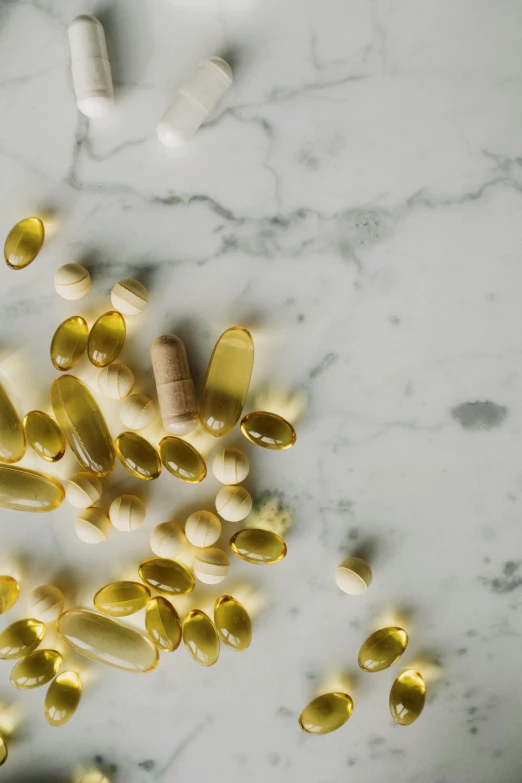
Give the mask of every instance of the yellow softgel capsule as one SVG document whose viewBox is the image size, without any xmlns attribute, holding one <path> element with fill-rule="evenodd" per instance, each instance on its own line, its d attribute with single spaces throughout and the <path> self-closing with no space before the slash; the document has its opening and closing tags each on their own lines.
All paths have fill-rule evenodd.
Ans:
<svg viewBox="0 0 522 783">
<path fill-rule="evenodd" d="M 230 595 L 223 595 L 216 600 L 214 608 L 214 621 L 217 632 L 221 641 L 234 650 L 239 651 L 244 651 L 249 647 L 252 637 L 252 625 L 251 620 L 247 612 L 240 602 Z"/>
<path fill-rule="evenodd" d="M 275 533 L 271 531 L 259 528 L 246 528 L 233 535 L 230 541 L 230 548 L 237 556 L 250 563 L 263 565 L 276 563 L 283 559 L 287 553 L 287 548 L 283 539 Z"/>
<path fill-rule="evenodd" d="M 163 466 L 173 475 L 177 478 L 189 483 L 199 483 L 207 476 L 207 470 L 205 462 L 203 458 L 193 446 L 180 438 L 172 436 L 167 436 L 160 441 L 159 448 L 159 453 Z"/>
<path fill-rule="evenodd" d="M 181 641 L 182 635 L 182 631 L 180 619 L 176 610 L 172 604 L 166 599 L 160 596 L 151 599 L 147 605 L 146 611 L 145 624 L 147 634 L 157 647 L 165 651 L 173 651 L 177 649 Z"/>
<path fill-rule="evenodd" d="M 7 627 L 4 631 L 0 633 L 0 659 L 10 659 L 22 657 L 34 651 L 41 642 L 44 637 L 46 629 L 44 623 L 31 618 L 27 618 L 16 622 Z"/>
<path fill-rule="evenodd" d="M 241 431 L 248 440 L 255 445 L 272 450 L 284 450 L 292 447 L 296 441 L 296 433 L 291 424 L 282 417 L 277 414 L 267 412 L 257 411 L 246 415 L 241 422 Z"/>
<path fill-rule="evenodd" d="M 104 367 L 112 363 L 119 355 L 123 347 L 126 336 L 126 330 L 125 321 L 121 313 L 114 311 L 110 311 L 100 316 L 93 326 L 89 335 L 88 344 L 88 355 L 91 363 L 98 367 Z"/>
<path fill-rule="evenodd" d="M 231 431 L 241 416 L 250 384 L 254 358 L 254 347 L 251 334 L 245 328 L 233 327 L 223 333 L 216 344 L 211 357 L 207 371 L 201 400 L 200 413 L 201 424 L 208 433 L 217 436 L 222 436 Z"/>
<path fill-rule="evenodd" d="M 347 722 L 353 711 L 353 700 L 348 694 L 340 692 L 334 692 L 321 695 L 311 701 L 304 709 L 299 718 L 299 725 L 306 733 L 313 734 L 326 734 L 335 731 Z"/>
<path fill-rule="evenodd" d="M 19 468 L 12 465 L 0 465 L 0 507 L 22 511 L 39 512 L 48 512 L 58 507 L 63 501 L 65 494 L 63 486 L 55 479 L 38 472 L 23 468 Z"/>
<path fill-rule="evenodd" d="M 6 742 L 3 736 L 0 733 L 0 766 L 4 764 L 8 757 L 8 747 Z"/>
<path fill-rule="evenodd" d="M 426 698 L 426 689 L 425 682 L 421 674 L 417 670 L 409 669 L 401 673 L 396 679 L 392 686 L 389 701 L 391 714 L 396 723 L 404 726 L 411 725 L 419 717 L 423 710 Z"/>
<path fill-rule="evenodd" d="M 85 470 L 99 477 L 107 475 L 114 468 L 115 454 L 113 442 L 103 415 L 93 396 L 84 384 L 74 376 L 65 375 L 56 379 L 51 386 L 51 401 L 55 417 L 78 461 Z"/>
<path fill-rule="evenodd" d="M 50 352 L 51 360 L 55 368 L 60 371 L 69 371 L 77 365 L 85 352 L 87 345 L 89 333 L 87 322 L 80 316 L 72 316 L 61 323 L 57 328 L 53 336 L 51 343 Z"/>
<path fill-rule="evenodd" d="M 0 615 L 8 611 L 16 602 L 19 596 L 19 589 L 18 582 L 12 577 L 8 575 L 0 575 Z"/>
<path fill-rule="evenodd" d="M 18 270 L 27 267 L 38 255 L 43 245 L 45 237 L 45 231 L 43 223 L 38 217 L 28 217 L 18 222 L 10 231 L 6 239 L 4 247 L 4 255 L 6 263 L 11 269 Z"/>
<path fill-rule="evenodd" d="M 24 456 L 26 448 L 26 443 L 24 431 L 22 424 L 14 407 L 7 393 L 0 382 L 0 461 L 8 463 L 16 463 Z"/>
<path fill-rule="evenodd" d="M 50 462 L 55 462 L 59 460 L 64 456 L 66 447 L 65 437 L 56 422 L 47 413 L 37 410 L 32 410 L 24 417 L 24 428 L 27 441 L 36 454 L 44 460 Z"/>
<path fill-rule="evenodd" d="M 82 691 L 81 681 L 79 675 L 73 671 L 65 671 L 58 675 L 51 684 L 47 692 L 44 707 L 44 712 L 47 722 L 52 726 L 61 726 L 68 722 L 73 716 L 80 702 Z"/>
<path fill-rule="evenodd" d="M 10 676 L 11 683 L 18 689 L 30 689 L 44 685 L 54 678 L 61 667 L 62 663 L 62 657 L 59 652 L 49 649 L 35 651 L 24 658 L 15 665 Z"/>
<path fill-rule="evenodd" d="M 134 614 L 144 608 L 147 604 L 151 596 L 150 590 L 144 585 L 140 583 L 131 581 L 119 581 L 107 585 L 99 590 L 95 595 L 93 601 L 95 608 L 99 611 L 110 616 L 117 617 L 122 617 Z"/>
<path fill-rule="evenodd" d="M 148 638 L 139 632 L 113 619 L 86 609 L 71 609 L 62 614 L 57 623 L 58 630 L 63 639 L 75 650 L 89 659 L 132 673 L 144 673 L 155 668 L 159 658 L 158 650 Z"/>
<path fill-rule="evenodd" d="M 178 562 L 162 558 L 153 558 L 145 560 L 141 563 L 138 570 L 140 578 L 150 587 L 159 592 L 168 595 L 179 595 L 191 593 L 195 586 L 195 580 L 191 572 Z"/>
<path fill-rule="evenodd" d="M 182 630 L 183 636 L 183 641 L 191 657 L 199 664 L 206 667 L 211 666 L 217 662 L 219 655 L 219 638 L 215 627 L 210 618 L 201 610 L 196 609 L 189 612 L 183 622 Z"/>
<path fill-rule="evenodd" d="M 150 443 L 141 436 L 133 432 L 123 432 L 117 438 L 115 444 L 117 454 L 122 464 L 128 472 L 136 478 L 143 480 L 154 480 L 161 474 L 161 462 L 158 453 Z"/>
<path fill-rule="evenodd" d="M 358 659 L 359 666 L 364 670 L 370 672 L 376 672 L 384 670 L 393 665 L 403 655 L 408 643 L 408 635 L 405 630 L 399 627 L 388 627 L 378 630 L 368 637 L 361 647 L 359 652 Z"/>
</svg>

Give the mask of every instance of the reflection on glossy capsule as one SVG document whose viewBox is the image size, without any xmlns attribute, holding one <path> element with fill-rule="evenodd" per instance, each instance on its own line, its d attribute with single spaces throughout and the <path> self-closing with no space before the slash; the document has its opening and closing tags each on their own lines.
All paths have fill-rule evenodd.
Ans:
<svg viewBox="0 0 522 783">
<path fill-rule="evenodd" d="M 41 220 L 37 217 L 28 217 L 18 222 L 10 231 L 5 241 L 4 250 L 4 256 L 7 264 L 11 269 L 16 270 L 22 269 L 28 266 L 38 255 L 43 245 L 45 236 L 44 226 Z"/>
<path fill-rule="evenodd" d="M 104 367 L 110 364 L 117 358 L 121 351 L 125 342 L 126 334 L 126 330 L 125 321 L 122 315 L 116 311 L 109 311 L 99 317 L 93 326 L 89 335 L 88 342 L 88 355 L 91 363 L 98 367 Z"/>
<path fill-rule="evenodd" d="M 21 657 L 27 655 L 35 650 L 41 642 L 44 637 L 46 629 L 45 624 L 36 620 L 31 618 L 27 618 L 13 623 L 0 633 L 0 659 L 12 659 Z"/>
<path fill-rule="evenodd" d="M 408 643 L 408 634 L 401 627 L 387 627 L 378 630 L 368 637 L 361 647 L 359 652 L 358 661 L 360 667 L 364 670 L 370 672 L 376 672 L 384 670 L 393 665 L 403 655 Z"/>
<path fill-rule="evenodd" d="M 51 360 L 55 368 L 60 371 L 68 371 L 77 365 L 86 350 L 89 332 L 88 326 L 84 318 L 80 316 L 72 316 L 59 325 L 54 334 L 51 343 L 50 352 Z"/>
<path fill-rule="evenodd" d="M 11 682 L 17 689 L 30 689 L 44 685 L 55 677 L 62 664 L 62 656 L 57 651 L 48 649 L 34 651 L 15 665 L 10 676 Z"/>
<path fill-rule="evenodd" d="M 215 664 L 219 656 L 219 638 L 214 625 L 208 616 L 201 610 L 196 609 L 189 612 L 183 622 L 183 640 L 186 647 L 192 658 L 199 664 L 207 667 Z"/>
<path fill-rule="evenodd" d="M 178 562 L 161 558 L 153 558 L 145 560 L 141 563 L 138 570 L 140 578 L 150 587 L 159 592 L 168 595 L 183 595 L 192 592 L 195 586 L 195 580 L 191 572 Z"/>
<path fill-rule="evenodd" d="M 47 692 L 44 707 L 44 712 L 48 723 L 52 726 L 61 726 L 68 722 L 73 716 L 80 702 L 82 690 L 81 680 L 77 673 L 73 671 L 65 671 L 58 675 L 51 684 Z"/>
<path fill-rule="evenodd" d="M 0 507 L 21 511 L 40 512 L 48 512 L 58 507 L 63 501 L 65 494 L 63 486 L 55 479 L 38 472 L 10 465 L 0 465 Z"/>
<path fill-rule="evenodd" d="M 145 625 L 147 633 L 156 646 L 162 650 L 167 651 L 173 651 L 177 649 L 181 641 L 182 635 L 182 631 L 180 619 L 176 610 L 172 604 L 166 599 L 160 596 L 151 599 L 147 605 L 146 612 Z"/>
<path fill-rule="evenodd" d="M 18 582 L 12 577 L 8 575 L 0 575 L 0 615 L 8 611 L 16 602 L 19 596 L 19 589 Z"/>
<path fill-rule="evenodd" d="M 259 528 L 246 528 L 239 531 L 233 535 L 230 541 L 230 547 L 237 556 L 250 563 L 257 564 L 271 564 L 276 563 L 283 559 L 287 553 L 287 548 L 283 539 L 275 533 L 271 531 Z"/>
<path fill-rule="evenodd" d="M 3 736 L 0 733 L 0 766 L 5 763 L 8 757 L 8 748 L 5 740 Z"/>
<path fill-rule="evenodd" d="M 150 443 L 141 436 L 133 432 L 123 432 L 117 438 L 115 444 L 117 454 L 122 464 L 128 472 L 136 478 L 147 481 L 157 479 L 161 472 L 161 462 L 158 453 Z"/>
<path fill-rule="evenodd" d="M 25 435 L 22 424 L 14 407 L 2 384 L 0 382 L 0 461 L 7 463 L 16 463 L 24 456 L 26 447 Z"/>
<path fill-rule="evenodd" d="M 237 651 L 243 651 L 247 649 L 251 643 L 252 633 L 252 625 L 251 620 L 247 612 L 240 602 L 230 595 L 223 595 L 216 600 L 214 608 L 214 620 L 216 629 L 220 639 L 228 646 Z"/>
<path fill-rule="evenodd" d="M 207 476 L 207 470 L 205 462 L 203 458 L 193 446 L 180 438 L 172 436 L 167 436 L 160 441 L 159 450 L 160 457 L 163 465 L 169 472 L 177 478 L 190 483 L 199 483 Z"/>
<path fill-rule="evenodd" d="M 41 411 L 33 410 L 28 413 L 24 419 L 24 428 L 27 440 L 29 444 L 39 457 L 48 462 L 55 462 L 61 459 L 65 453 L 66 444 L 64 435 L 54 420 L 47 414 Z"/>
<path fill-rule="evenodd" d="M 151 594 L 149 589 L 144 585 L 140 583 L 131 581 L 119 581 L 107 585 L 99 590 L 94 597 L 93 602 L 96 609 L 110 616 L 117 617 L 122 617 L 131 615 L 145 607 L 150 599 Z"/>
<path fill-rule="evenodd" d="M 320 735 L 329 733 L 335 731 L 347 722 L 353 711 L 353 701 L 348 694 L 340 692 L 333 692 L 320 695 L 311 701 L 304 709 L 299 718 L 299 722 L 300 726 L 306 733 Z"/>
<path fill-rule="evenodd" d="M 274 413 L 257 411 L 246 415 L 241 422 L 241 431 L 250 442 L 260 447 L 272 450 L 284 450 L 292 447 L 296 441 L 296 433 L 292 425 L 282 417 Z"/>
<path fill-rule="evenodd" d="M 410 725 L 419 717 L 423 710 L 426 698 L 426 688 L 424 680 L 421 674 L 417 670 L 409 669 L 401 673 L 396 679 L 392 686 L 389 701 L 391 714 L 396 723 L 403 726 Z"/>
</svg>

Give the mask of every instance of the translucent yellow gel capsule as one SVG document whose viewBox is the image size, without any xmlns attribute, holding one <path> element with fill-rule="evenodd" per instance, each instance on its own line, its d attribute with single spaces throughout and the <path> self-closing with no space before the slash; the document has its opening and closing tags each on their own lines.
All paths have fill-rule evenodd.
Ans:
<svg viewBox="0 0 522 783">
<path fill-rule="evenodd" d="M 400 674 L 392 685 L 389 702 L 391 714 L 396 723 L 405 726 L 410 725 L 419 717 L 423 710 L 425 704 L 426 694 L 426 688 L 424 680 L 421 674 L 417 671 L 413 669 L 408 669 Z"/>
<path fill-rule="evenodd" d="M 287 555 L 287 548 L 283 539 L 275 533 L 268 530 L 257 528 L 246 528 L 239 531 L 233 535 L 230 541 L 230 547 L 235 554 L 247 562 L 255 564 L 272 564 L 280 561 Z"/>
<path fill-rule="evenodd" d="M 145 623 L 146 630 L 150 638 L 157 647 L 165 651 L 173 651 L 177 649 L 181 641 L 182 635 L 182 631 L 180 619 L 176 610 L 172 604 L 163 597 L 159 596 L 152 599 L 147 605 Z"/>
<path fill-rule="evenodd" d="M 0 733 L 0 766 L 4 764 L 8 757 L 8 748 L 5 740 L 3 736 Z"/>
<path fill-rule="evenodd" d="M 1 383 L 0 386 L 0 462 L 13 463 L 17 462 L 25 455 L 26 443 L 23 427 L 17 413 Z"/>
<path fill-rule="evenodd" d="M 191 593 L 195 586 L 195 580 L 191 572 L 178 562 L 161 558 L 151 558 L 142 562 L 139 567 L 139 576 L 148 586 L 161 593 L 168 595 L 178 595 Z"/>
<path fill-rule="evenodd" d="M 77 316 L 72 316 L 60 324 L 56 330 L 52 338 L 50 351 L 51 360 L 55 368 L 61 371 L 68 371 L 77 365 L 86 350 L 89 332 L 88 326 L 84 318 Z"/>
<path fill-rule="evenodd" d="M 359 666 L 364 670 L 370 672 L 376 672 L 384 670 L 390 667 L 399 659 L 406 649 L 408 642 L 408 635 L 402 628 L 396 627 L 386 627 L 375 632 L 364 642 L 360 649 L 358 659 Z"/>
<path fill-rule="evenodd" d="M 98 318 L 91 330 L 88 341 L 88 355 L 91 362 L 98 367 L 104 367 L 112 363 L 119 355 L 123 347 L 126 336 L 126 330 L 125 321 L 122 315 L 116 311 L 109 311 Z"/>
<path fill-rule="evenodd" d="M 233 327 L 223 333 L 216 344 L 209 363 L 201 399 L 200 416 L 202 425 L 207 432 L 215 436 L 222 436 L 231 431 L 241 416 L 248 391 L 252 372 L 254 356 L 254 347 L 251 335 L 245 328 Z"/>
<path fill-rule="evenodd" d="M 28 443 L 41 458 L 49 462 L 55 462 L 59 460 L 64 456 L 66 445 L 65 438 L 62 432 L 54 420 L 47 414 L 41 411 L 34 410 L 29 412 L 24 419 L 24 429 Z"/>
<path fill-rule="evenodd" d="M 160 441 L 159 448 L 159 453 L 163 466 L 173 475 L 177 478 L 190 483 L 197 483 L 202 481 L 207 475 L 207 468 L 204 460 L 197 450 L 189 443 L 177 437 L 169 436 L 164 438 Z"/>
<path fill-rule="evenodd" d="M 19 587 L 17 582 L 13 577 L 6 575 L 0 575 L 0 615 L 8 611 L 16 602 L 19 596 Z"/>
<path fill-rule="evenodd" d="M 306 732 L 312 734 L 326 734 L 335 731 L 347 722 L 353 711 L 353 701 L 349 695 L 341 692 L 334 692 L 320 695 L 309 703 L 302 712 L 299 718 L 300 727 Z"/>
<path fill-rule="evenodd" d="M 73 609 L 62 614 L 57 623 L 58 631 L 66 642 L 77 651 L 92 660 L 132 673 L 144 673 L 155 668 L 159 658 L 158 650 L 148 638 L 139 632 L 110 618 L 85 609 Z"/>
<path fill-rule="evenodd" d="M 18 270 L 27 267 L 37 256 L 42 248 L 45 236 L 44 226 L 41 220 L 36 217 L 29 217 L 18 222 L 10 231 L 6 239 L 4 247 L 4 255 L 6 263 L 11 269 Z"/>
<path fill-rule="evenodd" d="M 80 702 L 82 691 L 81 679 L 75 671 L 65 671 L 58 675 L 51 684 L 47 692 L 44 707 L 44 712 L 48 723 L 52 726 L 61 726 L 68 722 L 73 716 Z"/>
<path fill-rule="evenodd" d="M 203 611 L 195 609 L 189 612 L 183 622 L 183 641 L 188 651 L 194 660 L 199 664 L 203 666 L 212 666 L 218 660 L 220 644 L 216 629 L 210 618 Z"/>
<path fill-rule="evenodd" d="M 282 417 L 274 413 L 257 411 L 246 415 L 241 422 L 241 431 L 248 440 L 255 445 L 272 450 L 284 450 L 292 447 L 296 441 L 296 433 L 291 424 Z"/>
<path fill-rule="evenodd" d="M 41 642 L 44 637 L 46 629 L 45 624 L 32 618 L 28 618 L 16 622 L 7 627 L 4 631 L 0 633 L 0 659 L 9 659 L 18 658 L 27 655 L 35 650 Z"/>
<path fill-rule="evenodd" d="M 92 394 L 80 380 L 70 375 L 65 375 L 56 379 L 51 386 L 51 401 L 56 419 L 78 461 L 85 470 L 100 477 L 108 474 L 114 468 L 115 458 L 114 446 L 105 419 Z"/>
<path fill-rule="evenodd" d="M 251 643 L 252 633 L 252 625 L 251 620 L 247 612 L 241 604 L 234 597 L 225 595 L 218 598 L 215 603 L 214 610 L 214 620 L 216 629 L 220 639 L 228 646 L 237 651 L 243 651 L 247 649 Z"/>
<path fill-rule="evenodd" d="M 144 585 L 140 583 L 131 581 L 119 581 L 107 585 L 99 590 L 95 595 L 93 601 L 95 608 L 99 611 L 114 617 L 122 617 L 130 615 L 144 608 L 147 604 L 151 595 L 150 590 Z"/>
<path fill-rule="evenodd" d="M 9 465 L 0 465 L 0 507 L 22 511 L 41 512 L 48 512 L 58 507 L 63 501 L 65 494 L 63 486 L 55 479 L 38 472 Z"/>
<path fill-rule="evenodd" d="M 29 689 L 42 686 L 47 683 L 55 677 L 62 664 L 62 656 L 57 651 L 48 649 L 34 651 L 15 665 L 10 676 L 11 682 L 17 689 Z"/>
<path fill-rule="evenodd" d="M 150 443 L 141 436 L 133 432 L 124 432 L 119 435 L 115 441 L 116 452 L 121 462 L 128 472 L 136 478 L 143 480 L 154 480 L 161 474 L 161 462 L 158 453 Z"/>
</svg>

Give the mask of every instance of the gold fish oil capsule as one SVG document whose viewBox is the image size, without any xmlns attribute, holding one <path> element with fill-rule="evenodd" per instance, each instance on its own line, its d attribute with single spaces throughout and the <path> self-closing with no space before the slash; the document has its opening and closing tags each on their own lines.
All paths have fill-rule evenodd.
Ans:
<svg viewBox="0 0 522 783">
<path fill-rule="evenodd" d="M 109 311 L 99 317 L 93 326 L 90 332 L 88 342 L 88 355 L 91 363 L 98 367 L 104 367 L 112 363 L 119 355 L 123 347 L 126 336 L 126 328 L 125 321 L 121 313 L 114 311 Z"/>
<path fill-rule="evenodd" d="M 272 450 L 284 450 L 292 447 L 296 441 L 296 433 L 291 424 L 278 414 L 258 411 L 246 415 L 241 422 L 241 431 L 248 440 L 255 445 Z"/>
<path fill-rule="evenodd" d="M 47 683 L 55 677 L 62 664 L 62 657 L 56 650 L 44 649 L 31 653 L 16 664 L 13 669 L 10 676 L 11 682 L 17 689 L 29 689 L 42 686 Z"/>
<path fill-rule="evenodd" d="M 115 454 L 113 442 L 101 410 L 87 387 L 77 377 L 65 375 L 56 379 L 51 386 L 51 401 L 55 417 L 80 465 L 87 471 L 99 477 L 107 475 L 114 468 Z"/>
<path fill-rule="evenodd" d="M 50 352 L 51 360 L 55 368 L 60 371 L 69 371 L 77 365 L 85 352 L 87 345 L 89 333 L 87 322 L 80 316 L 72 316 L 61 323 L 57 328 L 53 336 L 51 343 Z"/>
<path fill-rule="evenodd" d="M 195 586 L 195 580 L 191 572 L 178 562 L 161 558 L 153 558 L 145 560 L 141 563 L 138 570 L 140 578 L 151 588 L 161 593 L 168 595 L 183 595 L 192 592 Z"/>
<path fill-rule="evenodd" d="M 210 618 L 201 610 L 196 609 L 189 612 L 183 622 L 182 633 L 185 646 L 192 658 L 199 664 L 206 667 L 211 666 L 217 662 L 219 655 L 219 638 L 217 634 L 216 629 Z"/>
<path fill-rule="evenodd" d="M 10 268 L 16 270 L 22 269 L 28 266 L 38 255 L 43 245 L 45 236 L 44 226 L 41 220 L 37 217 L 29 217 L 18 222 L 10 231 L 5 241 L 4 250 L 5 261 Z"/>
<path fill-rule="evenodd" d="M 159 404 L 164 427 L 170 433 L 177 436 L 186 434 L 192 431 L 198 422 L 198 415 L 196 397 L 185 348 L 183 341 L 175 335 L 171 334 L 159 336 L 153 343 L 151 349 L 151 357 Z"/>
<path fill-rule="evenodd" d="M 222 334 L 215 346 L 208 367 L 201 400 L 200 419 L 203 427 L 210 434 L 221 437 L 231 431 L 241 416 L 248 392 L 253 367 L 254 347 L 251 335 L 246 329 L 239 327 L 232 327 Z"/>
<path fill-rule="evenodd" d="M 3 736 L 0 733 L 0 766 L 4 764 L 8 757 L 8 747 L 6 742 Z"/>
<path fill-rule="evenodd" d="M 58 507 L 63 501 L 65 494 L 63 486 L 55 479 L 38 472 L 23 468 L 19 468 L 12 465 L 0 465 L 0 507 L 22 511 L 39 512 L 48 512 Z"/>
<path fill-rule="evenodd" d="M 143 609 L 147 604 L 151 596 L 150 590 L 144 585 L 140 583 L 131 581 L 119 581 L 107 585 L 99 590 L 95 595 L 93 601 L 95 608 L 99 611 L 110 616 L 117 617 L 122 617 L 130 615 Z"/>
<path fill-rule="evenodd" d="M 149 637 L 159 649 L 166 651 L 173 651 L 177 649 L 182 639 L 182 631 L 180 619 L 176 610 L 172 604 L 166 599 L 160 596 L 151 599 L 147 605 L 146 611 L 145 624 L 146 630 Z"/>
<path fill-rule="evenodd" d="M 419 717 L 423 710 L 425 704 L 426 694 L 426 688 L 424 680 L 421 674 L 417 670 L 409 669 L 400 674 L 396 679 L 392 686 L 389 701 L 391 714 L 396 723 L 403 726 L 410 725 Z"/>
<path fill-rule="evenodd" d="M 44 637 L 46 629 L 45 624 L 34 619 L 28 618 L 13 623 L 0 633 L 0 659 L 9 659 L 18 658 L 27 655 L 35 650 L 41 642 Z"/>
<path fill-rule="evenodd" d="M 8 611 L 17 602 L 19 595 L 19 589 L 18 582 L 12 577 L 8 575 L 0 575 L 0 615 Z"/>
<path fill-rule="evenodd" d="M 146 440 L 141 436 L 133 432 L 123 432 L 117 438 L 115 444 L 117 454 L 122 464 L 128 472 L 136 478 L 147 481 L 157 479 L 161 472 L 161 462 L 158 454 L 155 448 Z"/>
<path fill-rule="evenodd" d="M 271 531 L 259 528 L 246 528 L 239 531 L 233 535 L 230 541 L 230 548 L 237 556 L 249 563 L 266 565 L 276 563 L 283 559 L 287 553 L 287 548 L 283 539 L 275 533 Z"/>
<path fill-rule="evenodd" d="M 144 673 L 155 668 L 159 658 L 158 650 L 149 638 L 134 629 L 124 625 L 113 619 L 85 609 L 72 609 L 62 614 L 57 623 L 58 630 L 63 639 L 75 650 L 89 659 L 132 673 Z"/>
<path fill-rule="evenodd" d="M 230 595 L 223 595 L 216 600 L 214 608 L 214 621 L 217 632 L 221 641 L 234 650 L 239 651 L 243 651 L 247 649 L 251 643 L 252 633 L 252 625 L 251 620 L 247 612 L 240 602 Z"/>
<path fill-rule="evenodd" d="M 368 637 L 361 647 L 359 652 L 358 661 L 360 667 L 364 670 L 370 672 L 376 672 L 384 670 L 393 665 L 402 655 L 406 649 L 408 642 L 408 634 L 401 627 L 388 627 L 378 630 Z"/>
<path fill-rule="evenodd" d="M 65 437 L 55 421 L 47 414 L 41 411 L 33 410 L 28 413 L 24 419 L 24 428 L 27 441 L 36 454 L 44 460 L 50 462 L 55 462 L 59 460 L 64 456 L 66 446 Z"/>
<path fill-rule="evenodd" d="M 193 446 L 187 442 L 177 437 L 171 436 L 167 436 L 160 441 L 159 448 L 159 453 L 163 466 L 173 475 L 177 478 L 190 483 L 199 483 L 207 476 L 207 470 L 205 462 L 203 458 Z"/>
<path fill-rule="evenodd" d="M 26 443 L 25 436 L 22 424 L 14 407 L 2 384 L 0 383 L 0 462 L 13 463 L 17 462 L 24 456 L 26 448 Z"/>
<path fill-rule="evenodd" d="M 341 692 L 328 693 L 323 694 L 312 700 L 304 709 L 299 718 L 299 725 L 306 733 L 315 734 L 326 734 L 335 731 L 347 722 L 353 711 L 353 701 L 349 695 Z"/>
<path fill-rule="evenodd" d="M 82 691 L 81 681 L 79 675 L 73 671 L 65 671 L 58 675 L 51 684 L 47 692 L 44 707 L 44 712 L 47 722 L 52 726 L 61 726 L 68 722 L 73 716 L 80 702 Z"/>
</svg>

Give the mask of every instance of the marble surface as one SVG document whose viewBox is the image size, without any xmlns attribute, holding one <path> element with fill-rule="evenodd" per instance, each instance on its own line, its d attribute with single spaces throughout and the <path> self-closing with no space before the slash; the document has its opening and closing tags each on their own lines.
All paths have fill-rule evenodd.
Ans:
<svg viewBox="0 0 522 783">
<path fill-rule="evenodd" d="M 225 649 L 215 668 L 200 669 L 181 648 L 144 677 L 83 664 L 86 694 L 76 717 L 62 729 L 50 729 L 43 717 L 44 691 L 14 692 L 9 683 L 10 662 L 0 662 L 0 724 L 15 714 L 10 760 L 0 773 L 7 783 L 66 783 L 77 765 L 102 768 L 112 783 L 186 780 L 243 781 L 438 783 L 518 779 L 522 764 L 520 699 L 522 448 L 521 372 L 522 4 L 513 0 L 120 0 L 105 5 L 73 0 L 4 0 L 0 4 L 0 224 L 4 235 L 19 218 L 38 213 L 48 217 L 48 240 L 38 260 L 22 273 L 0 267 L 0 340 L 4 372 L 20 412 L 46 405 L 54 374 L 47 351 L 56 324 L 77 311 L 92 319 L 109 306 L 108 292 L 118 279 L 138 276 L 150 290 L 150 308 L 132 324 L 123 358 L 135 369 L 141 391 L 152 389 L 148 348 L 155 335 L 171 329 L 185 337 L 198 391 L 214 341 L 227 326 L 237 323 L 253 329 L 257 359 L 248 409 L 265 405 L 297 415 L 298 445 L 281 455 L 247 449 L 254 469 L 246 483 L 255 497 L 257 519 L 286 529 L 288 559 L 264 570 L 236 561 L 224 590 L 248 591 L 257 608 L 252 648 L 239 656 Z M 47 516 L 1 511 L 1 554 L 4 561 L 20 561 L 24 593 L 43 581 L 66 585 L 69 605 L 89 602 L 96 588 L 122 575 L 134 575 L 154 524 L 214 502 L 215 478 L 193 488 L 164 475 L 151 486 L 142 486 L 118 469 L 105 483 L 104 504 L 122 490 L 140 492 L 148 501 L 148 521 L 132 535 L 113 533 L 104 546 L 88 547 L 74 536 L 74 510 L 66 504 Z M 190 146 L 170 154 L 155 139 L 155 125 L 178 86 L 202 56 L 227 56 L 234 69 L 236 84 Z M 106 27 L 117 93 L 116 109 L 106 121 L 89 122 L 77 113 L 71 83 L 66 24 L 79 12 L 96 12 Z M 328 687 L 349 687 L 356 705 L 346 727 L 322 739 L 301 733 L 296 718 L 310 698 Z M 357 672 L 357 650 L 369 631 L 399 617 L 412 639 L 401 664 L 376 676 Z M 393 724 L 387 707 L 389 687 L 402 666 L 420 660 L 429 680 L 429 699 L 422 719 L 406 730 Z M 370 559 L 375 579 L 367 595 L 352 599 L 338 591 L 332 573 L 342 557 L 363 552 Z M 67 303 L 54 294 L 52 276 L 57 267 L 72 260 L 86 263 L 93 276 L 93 292 L 79 304 Z M 199 587 L 192 602 L 205 608 L 220 591 Z M 118 433 L 117 406 L 102 402 L 114 436 Z M 75 467 L 71 458 L 54 471 L 64 479 Z M 22 599 L 1 624 L 25 615 Z M 223 444 L 197 440 L 209 457 Z M 92 384 L 96 374 L 83 363 L 78 374 Z"/>
</svg>

